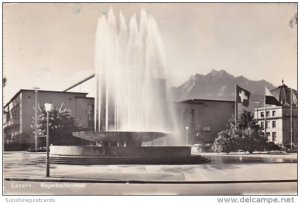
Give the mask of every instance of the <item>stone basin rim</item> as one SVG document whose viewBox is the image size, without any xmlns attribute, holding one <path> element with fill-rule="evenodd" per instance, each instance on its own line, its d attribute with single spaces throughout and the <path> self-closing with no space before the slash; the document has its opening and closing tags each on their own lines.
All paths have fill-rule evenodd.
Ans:
<svg viewBox="0 0 300 204">
<path fill-rule="evenodd" d="M 167 136 L 172 134 L 170 133 L 165 132 L 145 131 L 81 131 L 77 132 L 72 132 L 72 135 L 79 138 L 92 141 L 124 141 L 129 140 L 142 142 L 154 140 L 154 139 L 166 137 Z"/>
</svg>

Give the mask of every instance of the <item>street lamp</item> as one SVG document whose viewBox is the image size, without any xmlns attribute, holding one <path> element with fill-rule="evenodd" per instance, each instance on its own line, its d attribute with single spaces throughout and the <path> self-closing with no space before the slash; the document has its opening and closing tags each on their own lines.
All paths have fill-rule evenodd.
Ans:
<svg viewBox="0 0 300 204">
<path fill-rule="evenodd" d="M 45 103 L 44 106 L 45 106 L 45 110 L 47 114 L 47 128 L 46 143 L 46 154 L 47 152 L 46 161 L 46 177 L 49 177 L 50 175 L 49 157 L 49 113 L 52 109 L 53 105 L 49 103 Z"/>
<path fill-rule="evenodd" d="M 189 127 L 187 126 L 185 127 L 186 131 L 186 145 L 188 145 L 188 133 Z"/>
<path fill-rule="evenodd" d="M 37 99 L 38 90 L 41 88 L 37 87 L 33 87 L 33 88 L 35 92 L 35 118 L 34 116 L 35 120 L 35 138 L 34 136 L 35 140 L 35 150 L 37 153 L 38 149 L 38 135 L 37 120 L 37 111 L 38 97 Z"/>
</svg>

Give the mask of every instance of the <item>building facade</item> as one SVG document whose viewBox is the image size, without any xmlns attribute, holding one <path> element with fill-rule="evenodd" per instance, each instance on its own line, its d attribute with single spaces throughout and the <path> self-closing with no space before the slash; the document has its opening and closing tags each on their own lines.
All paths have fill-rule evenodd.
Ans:
<svg viewBox="0 0 300 204">
<path fill-rule="evenodd" d="M 228 129 L 229 119 L 234 118 L 235 105 L 235 101 L 208 100 L 199 99 L 193 99 L 180 102 L 177 102 L 176 107 L 176 115 L 180 133 L 183 137 L 186 144 L 205 144 L 212 143 L 217 136 L 220 131 Z"/>
<path fill-rule="evenodd" d="M 87 93 L 73 92 L 44 91 L 40 89 L 37 93 L 33 90 L 27 90 L 21 89 L 4 107 L 4 141 L 14 139 L 21 140 L 18 142 L 27 144 L 27 146 L 32 147 L 35 145 L 34 123 L 35 115 L 35 96 L 37 99 L 37 103 L 39 107 L 43 107 L 45 103 L 51 103 L 55 109 L 62 107 L 70 109 L 72 114 L 83 128 L 87 130 L 94 130 L 94 98 L 87 97 Z M 203 144 L 212 143 L 220 131 L 227 129 L 228 120 L 234 116 L 234 101 L 227 101 L 209 100 L 195 99 L 175 103 L 175 119 L 177 122 L 177 128 L 179 129 L 180 143 L 183 144 Z"/>
<path fill-rule="evenodd" d="M 297 106 L 292 106 L 286 105 L 280 106 L 270 105 L 266 105 L 262 107 L 255 108 L 254 113 L 255 118 L 258 122 L 259 126 L 263 128 L 263 132 L 267 137 L 269 142 L 273 142 L 280 145 L 289 145 L 291 144 L 296 145 L 298 141 L 298 110 Z"/>
<path fill-rule="evenodd" d="M 34 146 L 35 142 L 34 136 L 35 138 L 34 129 L 31 127 L 34 126 L 35 110 L 35 99 L 37 99 L 37 107 L 44 107 L 44 103 L 52 103 L 54 108 L 61 108 L 59 107 L 67 108 L 71 110 L 72 114 L 78 121 L 81 126 L 86 129 L 93 129 L 93 107 L 94 99 L 86 97 L 87 93 L 71 92 L 46 91 L 40 90 L 37 93 L 33 90 L 29 90 L 21 89 L 4 107 L 3 124 L 4 140 L 4 144 L 7 140 L 16 139 L 30 147 Z"/>
</svg>

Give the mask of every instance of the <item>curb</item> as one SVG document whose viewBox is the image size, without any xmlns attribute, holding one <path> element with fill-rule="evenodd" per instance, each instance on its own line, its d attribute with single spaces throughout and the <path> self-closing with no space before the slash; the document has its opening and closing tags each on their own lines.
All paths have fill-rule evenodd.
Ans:
<svg viewBox="0 0 300 204">
<path fill-rule="evenodd" d="M 294 182 L 298 182 L 298 180 L 296 179 L 282 180 L 251 180 L 231 181 L 153 181 L 133 180 L 107 180 L 87 179 L 73 179 L 75 178 L 68 179 L 62 178 L 64 179 L 58 178 L 4 178 L 5 181 L 21 181 L 42 182 L 60 182 L 81 183 L 109 183 L 130 184 L 224 184 L 245 183 L 279 183 Z"/>
</svg>

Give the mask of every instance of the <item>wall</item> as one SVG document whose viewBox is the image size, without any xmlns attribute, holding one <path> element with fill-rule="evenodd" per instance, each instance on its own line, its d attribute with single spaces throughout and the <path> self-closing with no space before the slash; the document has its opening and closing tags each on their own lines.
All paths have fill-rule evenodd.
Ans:
<svg viewBox="0 0 300 204">
<path fill-rule="evenodd" d="M 283 110 L 283 119 L 282 117 L 283 123 L 283 144 L 290 144 L 291 140 L 291 122 L 290 113 L 291 115 L 290 108 L 288 107 L 284 107 Z M 297 108 L 293 108 L 293 131 L 293 135 L 292 142 L 295 144 L 297 144 L 298 140 L 298 120 L 297 113 L 298 115 Z"/>
<path fill-rule="evenodd" d="M 200 100 L 194 100 L 194 102 L 190 101 L 180 102 L 176 104 L 177 113 L 177 117 L 178 123 L 180 127 L 182 137 L 182 141 L 185 142 L 187 134 L 188 136 L 188 144 L 196 144 L 200 143 L 204 144 L 208 143 L 212 143 L 217 136 L 219 132 L 223 130 L 228 129 L 228 122 L 230 118 L 233 118 L 234 114 L 234 102 L 228 101 L 201 100 Z"/>
<path fill-rule="evenodd" d="M 255 117 L 256 119 L 258 114 L 259 124 L 260 126 L 264 127 L 264 117 L 261 117 L 261 112 L 269 111 L 270 115 L 266 117 L 266 121 L 268 121 L 269 125 L 267 129 L 266 128 L 266 133 L 269 134 L 268 139 L 268 141 L 273 142 L 277 144 L 289 144 L 291 135 L 290 134 L 290 123 L 291 125 L 290 118 L 290 107 L 286 106 L 268 106 L 264 107 L 261 107 L 257 110 L 255 110 Z M 293 106 L 293 142 L 297 144 L 298 138 L 298 125 L 297 108 Z M 276 128 L 272 128 L 272 121 L 276 121 Z M 273 140 L 272 135 L 274 133 L 276 133 L 276 140 Z M 275 116 L 272 115 L 272 111 L 275 111 Z"/>
<path fill-rule="evenodd" d="M 53 104 L 53 107 L 58 109 L 61 107 L 70 109 L 73 115 L 84 128 L 88 128 L 87 115 L 88 109 L 87 104 L 93 103 L 93 99 L 88 98 L 84 98 L 85 94 L 81 93 L 52 92 L 44 91 L 39 91 L 37 97 L 38 95 L 38 105 L 44 108 L 44 103 L 49 103 Z M 22 120 L 21 118 L 22 124 L 22 132 L 26 134 L 31 135 L 30 143 L 34 144 L 34 132 L 31 126 L 34 125 L 34 121 L 35 99 L 35 91 L 26 90 L 22 92 Z"/>
<path fill-rule="evenodd" d="M 3 124 L 5 137 L 7 136 L 8 137 L 4 139 L 10 139 L 8 138 L 13 137 L 22 133 L 22 122 L 21 118 L 22 114 L 22 106 L 21 102 L 22 96 L 21 94 L 14 98 L 9 105 L 4 108 L 3 120 Z"/>
<path fill-rule="evenodd" d="M 78 120 L 82 126 L 82 127 L 86 129 L 93 130 L 94 112 L 93 114 L 94 99 L 92 98 L 81 98 L 77 97 L 79 98 L 75 98 L 75 107 L 74 112 L 73 110 L 75 116 Z"/>
<path fill-rule="evenodd" d="M 129 147 L 112 147 L 90 146 L 50 146 L 50 151 L 51 155 L 77 156 L 92 156 L 111 157 L 115 157 L 146 158 L 162 158 L 187 157 L 191 155 L 191 151 L 190 147 L 179 146 L 167 147 Z"/>
</svg>

